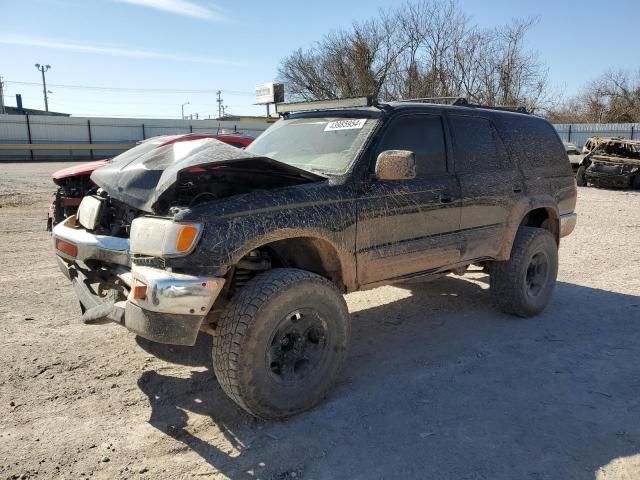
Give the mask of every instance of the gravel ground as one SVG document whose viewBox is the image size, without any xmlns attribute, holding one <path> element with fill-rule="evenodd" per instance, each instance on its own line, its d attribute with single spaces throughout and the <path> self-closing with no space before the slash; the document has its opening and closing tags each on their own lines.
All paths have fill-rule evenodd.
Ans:
<svg viewBox="0 0 640 480">
<path fill-rule="evenodd" d="M 210 363 L 211 340 L 204 335 L 193 349 L 151 345 L 116 325 L 90 327 L 79 324 L 79 308 L 71 288 L 55 265 L 45 221 L 52 185 L 48 176 L 62 164 L 0 164 L 0 424 L 0 478 L 155 478 L 372 479 L 376 478 L 465 479 L 640 479 L 640 210 L 640 193 L 580 188 L 577 231 L 562 242 L 559 280 L 552 303 L 543 315 L 524 321 L 498 313 L 490 304 L 486 276 L 477 273 L 465 278 L 451 276 L 433 283 L 375 289 L 346 296 L 353 318 L 353 337 L 350 358 L 329 398 L 315 410 L 285 422 L 270 423 L 253 420 L 225 397 L 212 375 Z"/>
</svg>

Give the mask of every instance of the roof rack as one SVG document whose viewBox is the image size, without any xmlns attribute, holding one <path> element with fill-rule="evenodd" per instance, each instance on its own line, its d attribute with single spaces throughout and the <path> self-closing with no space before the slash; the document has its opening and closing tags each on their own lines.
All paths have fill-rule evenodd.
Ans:
<svg viewBox="0 0 640 480">
<path fill-rule="evenodd" d="M 529 113 L 524 106 L 494 106 L 479 104 L 475 104 L 469 103 L 467 99 L 462 97 L 460 97 L 453 102 L 453 105 L 458 106 L 462 106 L 476 108 L 490 109 L 494 110 L 507 111 L 519 113 Z"/>
<path fill-rule="evenodd" d="M 398 100 L 398 102 L 403 103 L 413 103 L 411 102 L 420 103 L 442 103 L 455 104 L 457 101 L 462 100 L 467 101 L 461 97 L 455 96 L 441 96 L 439 97 L 426 97 L 406 99 Z"/>
<path fill-rule="evenodd" d="M 444 96 L 440 97 L 428 97 L 409 99 L 398 100 L 398 102 L 404 103 L 407 102 L 441 103 L 449 104 L 455 106 L 459 106 L 475 108 L 491 109 L 495 110 L 508 111 L 520 113 L 528 113 L 524 106 L 494 106 L 470 103 L 466 98 L 458 96 Z"/>
<path fill-rule="evenodd" d="M 284 115 L 295 112 L 316 110 L 339 109 L 361 107 L 370 107 L 376 105 L 372 96 L 365 96 L 363 97 L 354 97 L 330 100 L 324 100 L 304 102 L 284 103 L 278 103 L 275 105 L 276 111 L 279 115 Z"/>
<path fill-rule="evenodd" d="M 393 108 L 388 103 L 380 103 L 371 96 L 362 96 L 337 99 L 286 103 L 277 103 L 275 106 L 276 112 L 280 115 L 287 115 L 290 113 L 306 111 L 321 110 L 342 109 L 364 107 L 375 107 L 385 109 Z M 469 103 L 466 98 L 458 96 L 443 96 L 439 97 L 427 97 L 397 100 L 401 103 L 419 102 L 424 103 L 435 103 L 474 108 L 479 108 L 524 113 L 528 113 L 525 107 L 521 106 L 494 106 Z"/>
</svg>

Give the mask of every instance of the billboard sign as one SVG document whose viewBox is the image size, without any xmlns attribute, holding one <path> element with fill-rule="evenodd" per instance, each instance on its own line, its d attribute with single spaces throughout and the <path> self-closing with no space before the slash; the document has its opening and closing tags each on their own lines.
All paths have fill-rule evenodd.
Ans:
<svg viewBox="0 0 640 480">
<path fill-rule="evenodd" d="M 271 82 L 269 83 L 261 84 L 256 86 L 255 90 L 256 96 L 256 104 L 261 105 L 269 104 L 274 103 L 279 103 L 284 101 L 284 86 L 285 85 Z"/>
</svg>

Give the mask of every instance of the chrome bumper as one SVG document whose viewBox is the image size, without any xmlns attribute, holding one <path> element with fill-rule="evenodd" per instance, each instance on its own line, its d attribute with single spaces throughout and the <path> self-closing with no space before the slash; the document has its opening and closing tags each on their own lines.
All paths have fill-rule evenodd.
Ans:
<svg viewBox="0 0 640 480">
<path fill-rule="evenodd" d="M 200 326 L 223 287 L 226 279 L 219 277 L 196 276 L 171 272 L 166 270 L 144 266 L 134 265 L 130 268 L 129 243 L 127 239 L 95 235 L 77 226 L 73 216 L 53 229 L 54 246 L 57 238 L 74 244 L 78 248 L 76 258 L 56 249 L 60 269 L 71 282 L 84 309 L 82 321 L 89 324 L 116 322 L 145 338 L 156 342 L 190 346 L 195 343 Z M 111 302 L 98 295 L 91 285 L 99 281 L 85 264 L 86 260 L 100 260 L 114 264 L 113 272 L 130 288 L 127 301 Z M 134 286 L 146 286 L 146 291 L 142 298 L 134 298 Z"/>
<path fill-rule="evenodd" d="M 568 214 L 564 214 L 560 216 L 560 237 L 565 237 L 572 233 L 575 228 L 577 221 L 577 213 L 570 213 Z"/>
<path fill-rule="evenodd" d="M 78 252 L 76 257 L 71 257 L 61 251 L 55 251 L 58 255 L 68 260 L 73 261 L 99 260 L 120 265 L 129 266 L 130 262 L 129 249 L 129 240 L 125 238 L 121 238 L 101 235 L 94 235 L 79 226 L 75 216 L 70 216 L 62 222 L 54 227 L 52 233 L 54 241 L 54 248 L 56 239 L 65 240 L 77 246 Z"/>
<path fill-rule="evenodd" d="M 173 273 L 159 269 L 134 265 L 131 271 L 133 285 L 142 284 L 146 286 L 146 295 L 144 299 L 133 299 L 133 288 L 127 300 L 145 310 L 161 313 L 202 316 L 207 314 L 222 288 L 225 282 L 225 278 L 197 276 Z"/>
</svg>

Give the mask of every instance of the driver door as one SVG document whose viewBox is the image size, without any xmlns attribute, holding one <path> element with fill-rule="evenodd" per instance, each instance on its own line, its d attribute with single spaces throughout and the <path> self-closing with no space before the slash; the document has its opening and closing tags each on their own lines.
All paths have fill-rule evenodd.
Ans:
<svg viewBox="0 0 640 480">
<path fill-rule="evenodd" d="M 447 154 L 448 150 L 441 115 L 411 114 L 395 118 L 386 129 L 371 159 L 373 164 L 379 153 L 388 150 L 409 150 L 415 152 L 417 173 L 414 179 L 400 180 L 373 179 L 365 184 L 357 200 L 357 225 L 356 250 L 358 282 L 362 285 L 423 273 L 456 263 L 460 260 L 461 245 L 460 228 L 460 189 L 455 175 L 450 167 Z"/>
</svg>

